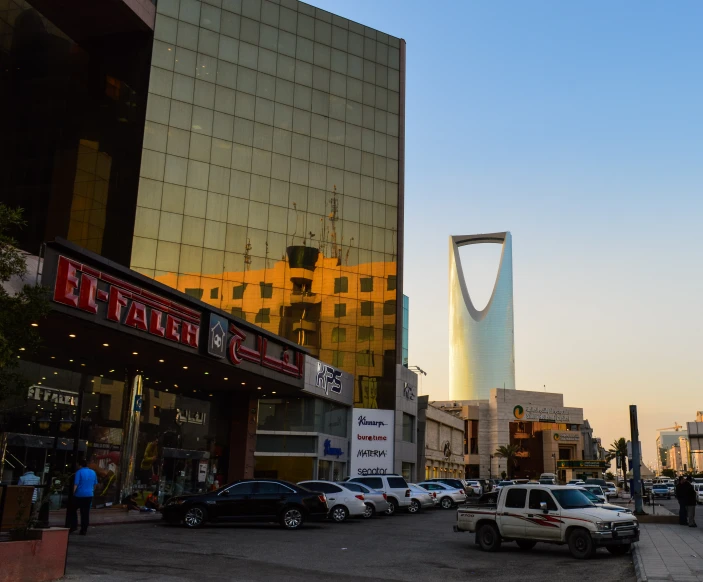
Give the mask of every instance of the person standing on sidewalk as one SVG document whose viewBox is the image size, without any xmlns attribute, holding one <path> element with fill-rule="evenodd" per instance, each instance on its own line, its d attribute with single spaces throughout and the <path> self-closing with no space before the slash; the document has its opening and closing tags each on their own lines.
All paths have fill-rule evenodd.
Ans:
<svg viewBox="0 0 703 582">
<path fill-rule="evenodd" d="M 78 526 L 78 512 L 80 509 L 81 521 L 80 535 L 86 535 L 89 523 L 89 514 L 93 499 L 95 487 L 99 484 L 95 471 L 87 467 L 87 461 L 83 458 L 79 463 L 81 468 L 76 472 L 74 480 L 74 491 L 72 507 L 71 508 L 70 533 L 74 532 Z"/>
<path fill-rule="evenodd" d="M 35 486 L 41 484 L 41 478 L 35 474 L 33 467 L 27 466 L 24 474 L 20 477 L 18 481 L 18 485 L 23 486 Z M 34 509 L 34 507 L 38 499 L 38 490 L 36 487 L 33 489 L 32 500 L 32 512 Z"/>
<path fill-rule="evenodd" d="M 693 479 L 691 475 L 689 475 L 679 488 L 684 502 L 687 514 L 687 525 L 690 527 L 697 527 L 695 520 L 695 512 L 697 500 L 696 492 L 693 486 Z"/>
<path fill-rule="evenodd" d="M 675 497 L 677 498 L 679 505 L 679 525 L 688 525 L 687 517 L 687 513 L 686 506 L 683 499 L 683 494 L 681 491 L 681 487 L 684 481 L 683 476 L 679 476 L 676 482 L 675 489 Z"/>
</svg>

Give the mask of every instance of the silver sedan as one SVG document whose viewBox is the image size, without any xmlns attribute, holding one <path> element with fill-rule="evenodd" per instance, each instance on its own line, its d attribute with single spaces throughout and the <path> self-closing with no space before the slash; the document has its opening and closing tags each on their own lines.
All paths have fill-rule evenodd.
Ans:
<svg viewBox="0 0 703 582">
<path fill-rule="evenodd" d="M 411 483 L 407 483 L 411 491 L 411 504 L 408 508 L 408 512 L 415 513 L 421 509 L 432 508 L 438 503 L 436 498 L 426 489 L 418 485 Z"/>
<path fill-rule="evenodd" d="M 381 491 L 375 490 L 363 484 L 356 482 L 347 481 L 338 483 L 349 489 L 361 493 L 364 497 L 364 502 L 366 506 L 366 510 L 363 516 L 366 520 L 376 514 L 384 514 L 390 506 L 386 494 Z"/>
<path fill-rule="evenodd" d="M 450 509 L 456 505 L 462 504 L 466 502 L 466 494 L 464 490 L 451 487 L 445 484 L 437 482 L 424 482 L 417 484 L 421 487 L 432 493 L 439 501 L 439 505 L 444 509 Z"/>
</svg>

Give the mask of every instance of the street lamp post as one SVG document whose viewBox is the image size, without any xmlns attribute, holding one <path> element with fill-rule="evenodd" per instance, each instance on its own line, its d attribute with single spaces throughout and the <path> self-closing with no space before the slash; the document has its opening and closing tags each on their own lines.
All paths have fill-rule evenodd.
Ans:
<svg viewBox="0 0 703 582">
<path fill-rule="evenodd" d="M 553 453 L 551 455 L 553 459 L 554 465 L 554 470 L 555 478 L 557 475 L 557 464 L 556 455 L 557 454 Z"/>
</svg>

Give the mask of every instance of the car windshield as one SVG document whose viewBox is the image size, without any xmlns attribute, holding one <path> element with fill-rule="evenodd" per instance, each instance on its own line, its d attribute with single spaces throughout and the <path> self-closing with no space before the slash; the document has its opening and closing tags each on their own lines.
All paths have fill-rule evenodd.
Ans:
<svg viewBox="0 0 703 582">
<path fill-rule="evenodd" d="M 592 507 L 593 505 L 589 500 L 584 493 L 576 489 L 568 488 L 570 489 L 555 489 L 551 491 L 563 509 L 570 509 Z"/>
<path fill-rule="evenodd" d="M 591 501 L 594 502 L 600 502 L 599 498 L 595 495 L 589 491 L 584 489 L 580 492 L 585 496 Z"/>
</svg>

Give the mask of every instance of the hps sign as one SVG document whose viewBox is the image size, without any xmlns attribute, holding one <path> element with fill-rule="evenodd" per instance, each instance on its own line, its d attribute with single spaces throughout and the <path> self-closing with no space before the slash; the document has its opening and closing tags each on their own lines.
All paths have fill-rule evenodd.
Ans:
<svg viewBox="0 0 703 582">
<path fill-rule="evenodd" d="M 394 410 L 387 410 L 354 408 L 352 420 L 352 437 L 350 461 L 350 476 L 382 475 L 392 473 L 394 468 L 393 457 L 394 435 Z"/>
</svg>

